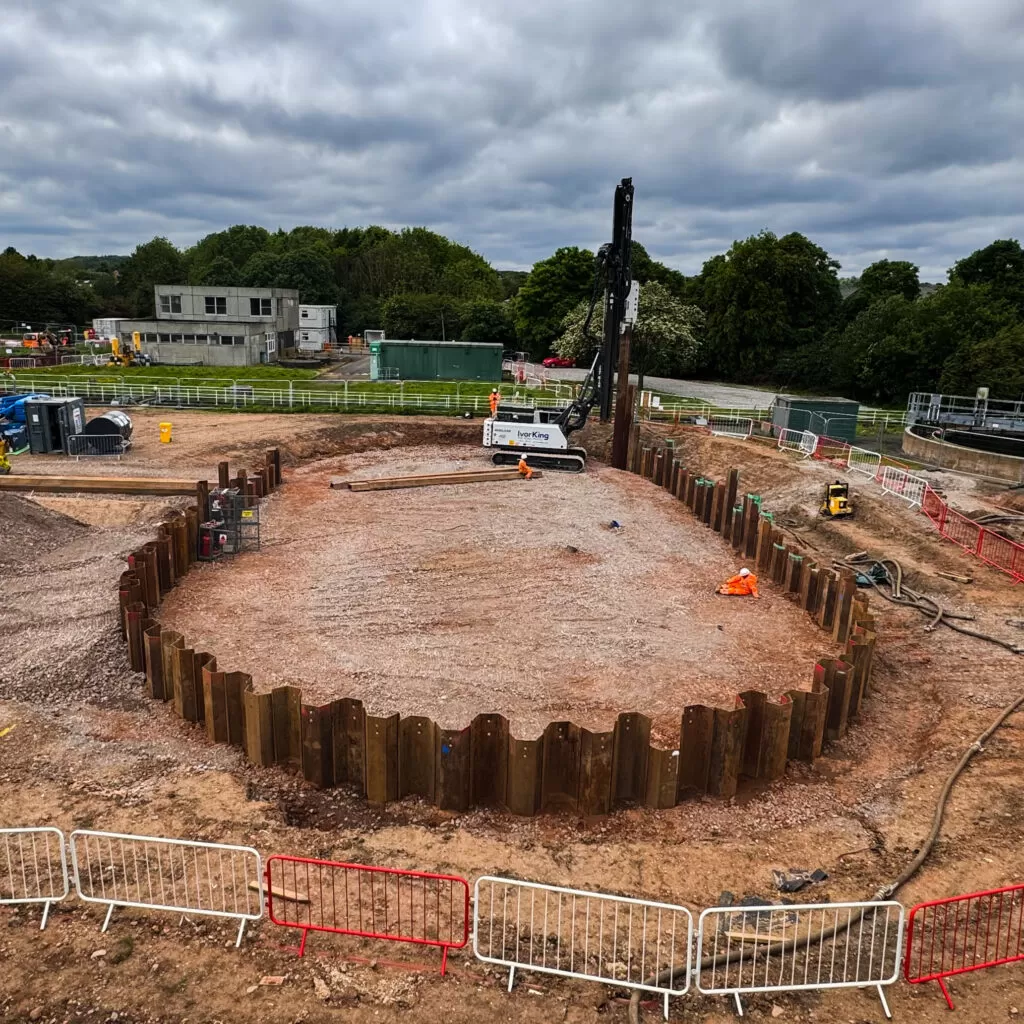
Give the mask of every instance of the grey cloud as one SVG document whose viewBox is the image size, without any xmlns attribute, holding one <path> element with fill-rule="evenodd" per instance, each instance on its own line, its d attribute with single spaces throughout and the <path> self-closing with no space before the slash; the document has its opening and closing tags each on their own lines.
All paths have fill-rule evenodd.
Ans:
<svg viewBox="0 0 1024 1024">
<path fill-rule="evenodd" d="M 476 248 L 498 265 L 525 267 L 562 245 L 597 246 L 609 232 L 612 187 L 619 177 L 632 174 L 637 186 L 636 233 L 654 255 L 689 273 L 737 239 L 762 229 L 805 232 L 855 272 L 877 257 L 912 258 L 935 280 L 957 258 L 994 237 L 1024 234 L 1022 175 L 1024 18 L 1018 0 L 908 0 L 836 5 L 814 0 L 693 0 L 654 0 L 633 6 L 601 0 L 437 0 L 426 6 L 391 0 L 293 0 L 180 0 L 172 6 L 132 0 L 7 0 L 0 38 L 6 59 L 0 91 L 0 242 L 45 255 L 126 250 L 160 232 L 185 245 L 228 224 L 426 224 Z"/>
</svg>

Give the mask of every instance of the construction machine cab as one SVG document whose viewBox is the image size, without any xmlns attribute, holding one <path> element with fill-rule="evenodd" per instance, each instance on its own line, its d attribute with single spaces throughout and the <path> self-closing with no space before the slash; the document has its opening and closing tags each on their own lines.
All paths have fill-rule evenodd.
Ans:
<svg viewBox="0 0 1024 1024">
<path fill-rule="evenodd" d="M 850 502 L 849 491 L 849 484 L 838 480 L 833 483 L 827 484 L 824 499 L 819 511 L 821 515 L 831 518 L 840 518 L 852 516 L 854 510 Z"/>
</svg>

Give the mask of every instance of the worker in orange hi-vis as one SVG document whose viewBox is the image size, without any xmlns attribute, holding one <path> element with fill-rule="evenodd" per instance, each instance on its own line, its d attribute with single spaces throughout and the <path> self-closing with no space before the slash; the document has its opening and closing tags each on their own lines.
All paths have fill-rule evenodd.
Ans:
<svg viewBox="0 0 1024 1024">
<path fill-rule="evenodd" d="M 518 464 L 518 472 L 528 480 L 532 478 L 533 472 L 532 468 L 527 464 L 527 454 L 522 454 Z"/>
<path fill-rule="evenodd" d="M 497 414 L 500 399 L 500 395 L 497 389 L 492 389 L 490 396 L 490 405 L 491 417 L 494 418 Z"/>
<path fill-rule="evenodd" d="M 718 593 L 729 596 L 750 596 L 759 597 L 757 586 L 757 577 L 747 568 L 742 568 L 738 574 L 730 578 L 718 589 Z"/>
</svg>

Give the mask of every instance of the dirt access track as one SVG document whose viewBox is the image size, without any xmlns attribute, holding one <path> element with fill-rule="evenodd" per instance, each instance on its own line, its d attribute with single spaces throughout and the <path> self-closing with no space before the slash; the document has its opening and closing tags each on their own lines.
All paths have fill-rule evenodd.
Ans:
<svg viewBox="0 0 1024 1024">
<path fill-rule="evenodd" d="M 874 601 L 880 629 L 878 685 L 856 726 L 811 769 L 791 764 L 783 781 L 734 802 L 694 801 L 666 811 L 625 810 L 603 819 L 515 818 L 486 810 L 457 816 L 409 801 L 379 811 L 338 791 L 317 792 L 276 769 L 259 769 L 144 697 L 116 636 L 114 587 L 126 553 L 147 538 L 168 503 L 55 497 L 45 507 L 7 495 L 0 500 L 0 572 L 4 585 L 0 635 L 0 824 L 81 827 L 256 845 L 257 849 L 477 876 L 486 872 L 680 902 L 696 910 L 716 903 L 723 891 L 774 899 L 772 868 L 824 868 L 830 879 L 804 894 L 813 900 L 865 898 L 905 867 L 926 834 L 939 787 L 968 744 L 1020 690 L 1020 660 L 1005 651 L 949 632 L 923 633 L 922 620 Z M 447 980 L 438 978 L 436 953 L 317 935 L 303 961 L 294 957 L 296 935 L 262 922 L 236 951 L 231 924 L 121 909 L 101 936 L 102 909 L 71 900 L 56 909 L 45 932 L 38 931 L 38 911 L 0 910 L 0 1019 L 12 1021 L 192 1022 L 293 1022 L 433 1020 L 597 1023 L 626 1021 L 622 991 L 529 974 L 507 995 L 502 974 L 455 953 Z M 1020 597 L 1000 578 L 939 540 L 922 518 L 856 480 L 857 520 L 839 526 L 814 515 L 820 487 L 834 471 L 759 448 L 678 431 L 677 441 L 688 461 L 713 476 L 737 464 L 744 489 L 756 492 L 821 560 L 864 548 L 901 557 L 913 585 L 977 616 L 981 629 L 1013 636 L 1007 618 L 1020 618 Z M 156 443 L 158 415 L 135 412 L 138 448 L 119 468 L 124 473 L 210 476 L 221 457 L 238 462 L 275 444 L 285 453 L 287 487 L 301 480 L 301 463 L 387 448 L 475 443 L 480 424 L 441 420 L 174 414 L 176 442 L 163 448 Z M 1017 882 L 1024 876 L 1021 813 L 1022 721 L 1017 715 L 988 744 L 954 789 L 939 845 L 921 872 L 898 894 L 903 904 Z M 866 1022 L 882 1019 L 873 993 L 854 991 L 751 997 L 745 1003 L 751 1020 Z M 1024 1005 L 1024 967 L 1010 965 L 951 981 L 960 1022 L 1012 1021 Z M 889 989 L 895 1019 L 933 1024 L 952 1019 L 934 986 Z M 736 1018 L 726 1000 L 691 996 L 672 1002 L 672 1020 L 723 1024 Z M 60 473 L 63 460 L 21 457 L 14 471 Z M 934 576 L 935 568 L 970 574 L 975 583 L 962 587 Z M 608 438 L 595 429 L 586 444 L 597 453 Z M 285 978 L 281 986 L 259 986 L 266 974 Z M 341 519 L 322 526 L 345 530 Z"/>
</svg>

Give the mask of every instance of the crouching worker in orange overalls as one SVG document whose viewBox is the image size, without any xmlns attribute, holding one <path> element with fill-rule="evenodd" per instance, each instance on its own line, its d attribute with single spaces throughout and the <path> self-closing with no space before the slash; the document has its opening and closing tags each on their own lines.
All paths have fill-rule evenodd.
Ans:
<svg viewBox="0 0 1024 1024">
<path fill-rule="evenodd" d="M 532 478 L 533 472 L 532 468 L 527 464 L 527 454 L 522 454 L 518 464 L 518 472 L 528 480 Z"/>
<path fill-rule="evenodd" d="M 739 573 L 726 581 L 718 590 L 719 594 L 730 596 L 750 596 L 759 597 L 756 577 L 748 568 L 742 568 Z"/>
</svg>

